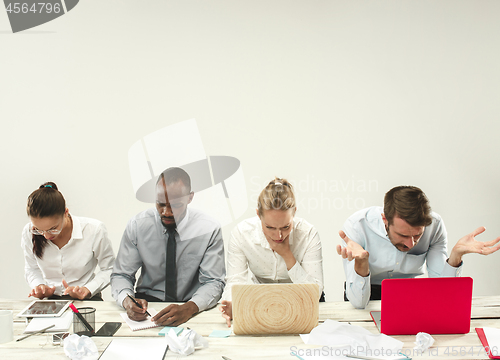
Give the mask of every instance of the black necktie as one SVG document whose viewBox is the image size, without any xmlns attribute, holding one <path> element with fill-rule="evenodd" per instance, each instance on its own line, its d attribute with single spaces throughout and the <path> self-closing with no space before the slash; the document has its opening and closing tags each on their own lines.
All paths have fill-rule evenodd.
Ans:
<svg viewBox="0 0 500 360">
<path fill-rule="evenodd" d="M 175 229 L 167 229 L 168 239 L 166 253 L 166 270 L 165 293 L 165 301 L 171 301 L 169 302 L 177 301 L 177 284 L 176 261 L 176 250 Z"/>
</svg>

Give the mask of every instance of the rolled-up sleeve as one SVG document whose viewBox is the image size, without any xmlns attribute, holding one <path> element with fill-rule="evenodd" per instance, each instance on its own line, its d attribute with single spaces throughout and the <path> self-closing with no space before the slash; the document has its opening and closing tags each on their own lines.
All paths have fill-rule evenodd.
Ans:
<svg viewBox="0 0 500 360">
<path fill-rule="evenodd" d="M 354 266 L 356 260 L 350 261 L 346 259 L 343 259 L 343 263 L 346 279 L 346 297 L 353 306 L 358 309 L 364 309 L 369 302 L 371 290 L 370 275 L 363 277 L 356 273 Z M 343 230 L 348 238 L 354 241 L 364 248 L 365 244 L 363 242 L 361 237 L 358 233 L 349 219 L 345 222 Z M 342 239 L 342 246 L 346 247 L 346 244 Z"/>
</svg>

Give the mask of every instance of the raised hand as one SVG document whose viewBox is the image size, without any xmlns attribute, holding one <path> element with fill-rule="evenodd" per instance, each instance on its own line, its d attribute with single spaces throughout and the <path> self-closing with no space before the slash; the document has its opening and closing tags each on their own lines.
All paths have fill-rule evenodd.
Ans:
<svg viewBox="0 0 500 360">
<path fill-rule="evenodd" d="M 357 243 L 349 238 L 344 231 L 340 230 L 339 235 L 344 241 L 347 244 L 344 248 L 341 244 L 337 245 L 337 250 L 338 254 L 342 256 L 342 258 L 346 259 L 350 261 L 355 260 L 355 264 L 354 267 L 356 272 L 361 276 L 368 276 L 369 272 L 369 253 L 364 249 Z"/>
<path fill-rule="evenodd" d="M 500 236 L 491 241 L 485 242 L 478 241 L 474 238 L 478 235 L 482 233 L 486 230 L 484 227 L 480 227 L 475 230 L 469 234 L 461 238 L 453 248 L 448 262 L 451 266 L 458 267 L 462 260 L 462 256 L 469 253 L 476 253 L 484 255 L 488 255 L 494 253 L 500 249 Z"/>
</svg>

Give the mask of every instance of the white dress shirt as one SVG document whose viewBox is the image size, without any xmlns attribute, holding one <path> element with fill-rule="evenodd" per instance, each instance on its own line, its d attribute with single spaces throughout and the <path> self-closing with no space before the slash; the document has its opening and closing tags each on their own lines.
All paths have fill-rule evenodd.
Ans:
<svg viewBox="0 0 500 360">
<path fill-rule="evenodd" d="M 30 231 L 31 223 L 27 224 L 23 229 L 21 245 L 24 251 L 25 267 L 25 278 L 31 288 L 44 284 L 50 287 L 55 286 L 54 295 L 63 295 L 65 289 L 61 280 L 66 280 L 69 286 L 84 286 L 88 288 L 92 296 L 100 292 L 109 285 L 112 270 L 115 258 L 105 225 L 98 220 L 82 217 L 72 216 L 73 226 L 71 237 L 68 243 L 60 249 L 52 241 L 47 241 L 46 245 L 43 250 L 43 255 L 41 259 L 37 257 L 33 251 L 32 235 Z M 98 264 L 101 272 L 93 273 Z"/>
<path fill-rule="evenodd" d="M 399 251 L 391 242 L 388 237 L 382 217 L 383 208 L 375 206 L 358 211 L 348 218 L 343 229 L 347 236 L 369 252 L 369 275 L 365 277 L 358 275 L 354 269 L 355 260 L 351 261 L 343 258 L 343 263 L 346 276 L 346 296 L 355 308 L 365 308 L 369 301 L 371 284 L 380 285 L 383 279 L 400 278 L 412 278 L 424 274 L 424 262 L 430 277 L 454 277 L 461 276 L 462 264 L 456 268 L 447 263 L 447 233 L 442 219 L 437 213 L 431 212 L 432 224 L 426 227 L 422 236 L 414 247 L 408 252 Z M 343 246 L 347 245 L 343 241 Z"/>
<path fill-rule="evenodd" d="M 235 284 L 244 284 L 248 282 L 249 271 L 252 273 L 252 283 L 315 283 L 319 285 L 319 291 L 321 295 L 323 288 L 322 248 L 319 235 L 315 228 L 305 220 L 295 217 L 293 221 L 293 228 L 289 235 L 290 248 L 296 260 L 295 264 L 289 271 L 283 258 L 271 249 L 262 229 L 262 225 L 259 217 L 255 216 L 240 223 L 233 229 L 229 243 L 227 265 L 226 287 L 222 299 L 231 301 L 231 287 Z"/>
</svg>

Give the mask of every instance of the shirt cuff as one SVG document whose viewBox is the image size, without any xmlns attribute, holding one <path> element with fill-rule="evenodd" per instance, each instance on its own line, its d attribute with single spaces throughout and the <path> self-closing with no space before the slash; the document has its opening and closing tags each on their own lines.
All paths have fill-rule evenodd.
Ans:
<svg viewBox="0 0 500 360">
<path fill-rule="evenodd" d="M 94 296 L 96 291 L 99 287 L 99 286 L 96 281 L 93 280 L 88 283 L 84 285 L 90 292 L 91 296 L 90 297 Z"/>
<path fill-rule="evenodd" d="M 293 267 L 289 270 L 288 269 L 288 274 L 293 283 L 297 283 L 308 282 L 308 275 L 299 263 L 297 260 Z"/>
<path fill-rule="evenodd" d="M 462 273 L 463 264 L 463 260 L 458 267 L 454 267 L 449 264 L 447 260 L 444 266 L 443 270 L 441 274 L 441 277 L 460 277 Z"/>
<path fill-rule="evenodd" d="M 135 294 L 131 293 L 130 293 L 128 289 L 124 289 L 118 294 L 117 299 L 117 303 L 118 305 L 123 307 L 124 309 L 123 302 L 124 300 L 127 296 L 129 293 L 133 298 Z"/>
<path fill-rule="evenodd" d="M 354 271 L 354 278 L 350 283 L 353 284 L 354 284 L 354 288 L 359 289 L 357 290 L 363 291 L 367 285 L 368 284 L 370 284 L 370 280 L 371 276 L 370 272 L 366 277 L 361 276 Z M 349 282 L 348 284 L 346 285 L 349 285 Z"/>
<path fill-rule="evenodd" d="M 215 306 L 220 298 L 220 294 L 213 295 L 207 294 L 199 295 L 201 294 L 194 294 L 192 298 L 188 301 L 191 301 L 195 303 L 198 307 L 200 312 L 212 307 Z"/>
</svg>

